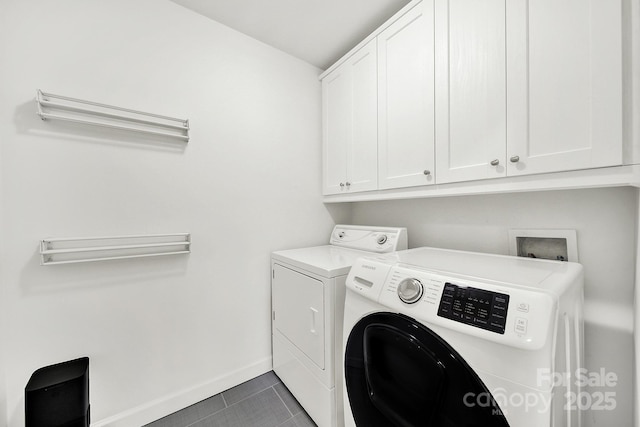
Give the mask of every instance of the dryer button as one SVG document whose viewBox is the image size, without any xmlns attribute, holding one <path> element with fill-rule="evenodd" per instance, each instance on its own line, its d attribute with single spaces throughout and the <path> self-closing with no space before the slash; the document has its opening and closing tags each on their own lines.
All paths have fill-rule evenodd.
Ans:
<svg viewBox="0 0 640 427">
<path fill-rule="evenodd" d="M 519 334 L 526 334 L 527 330 L 527 319 L 521 317 L 517 317 L 515 320 L 515 332 Z"/>
</svg>

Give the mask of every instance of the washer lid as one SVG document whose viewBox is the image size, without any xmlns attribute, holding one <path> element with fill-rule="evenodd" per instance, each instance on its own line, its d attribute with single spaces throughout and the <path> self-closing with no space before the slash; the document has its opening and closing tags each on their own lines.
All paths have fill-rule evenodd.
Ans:
<svg viewBox="0 0 640 427">
<path fill-rule="evenodd" d="M 335 247 L 330 245 L 312 247 L 272 252 L 272 259 L 277 262 L 278 261 L 291 265 L 299 269 L 327 278 L 331 278 L 348 274 L 356 259 L 368 255 L 372 254 L 364 251 Z"/>
</svg>

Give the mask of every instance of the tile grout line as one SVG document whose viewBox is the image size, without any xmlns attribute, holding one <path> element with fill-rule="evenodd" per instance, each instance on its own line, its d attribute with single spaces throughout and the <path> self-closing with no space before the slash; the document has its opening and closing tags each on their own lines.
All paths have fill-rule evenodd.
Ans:
<svg viewBox="0 0 640 427">
<path fill-rule="evenodd" d="M 272 388 L 276 395 L 282 401 L 282 399 L 275 389 L 273 385 L 268 387 L 250 395 L 243 399 L 236 402 L 231 405 L 228 405 L 226 400 L 223 395 L 224 392 L 220 393 L 221 396 L 225 405 L 225 408 L 222 408 L 196 421 L 183 427 L 189 427 L 201 422 L 221 412 L 234 406 L 271 388 Z M 286 405 L 283 401 L 282 403 L 289 413 L 291 413 Z M 284 421 L 286 422 L 292 418 L 290 418 Z M 277 382 L 276 384 L 281 383 Z"/>
<path fill-rule="evenodd" d="M 225 408 L 229 407 L 229 405 L 227 403 L 223 393 L 225 392 L 221 392 L 220 395 L 222 399 L 225 406 Z"/>
<path fill-rule="evenodd" d="M 248 399 L 271 388 L 280 383 L 282 383 L 279 381 L 274 384 L 266 387 L 257 391 L 234 403 L 232 405 L 228 405 L 228 407 L 235 405 Z M 220 394 L 223 395 L 224 391 Z M 225 398 L 225 402 L 226 404 L 226 400 Z M 223 398 L 224 400 L 224 395 Z"/>
<path fill-rule="evenodd" d="M 227 400 L 224 396 L 225 392 L 230 390 L 226 390 L 222 392 L 218 393 L 222 399 L 224 407 L 188 424 L 182 427 L 189 427 L 194 425 L 220 412 L 246 400 L 250 398 L 271 388 L 282 402 L 289 413 L 291 414 L 291 412 L 278 393 L 274 387 L 278 384 L 283 384 L 279 379 L 275 383 L 262 389 L 257 391 L 234 403 L 230 405 L 228 404 Z M 200 401 L 189 406 L 196 406 Z M 215 395 L 208 398 L 203 400 L 203 401 L 211 398 L 215 396 Z M 165 418 L 170 416 L 174 414 L 168 414 Z M 189 407 L 181 409 L 184 410 Z M 161 419 L 154 421 L 155 422 Z"/>
<path fill-rule="evenodd" d="M 291 419 L 292 417 L 293 419 L 294 415 L 288 406 L 284 401 L 282 397 L 275 388 L 275 386 L 272 386 L 273 389 L 276 394 L 283 404 L 284 406 L 291 415 Z"/>
<path fill-rule="evenodd" d="M 224 397 L 222 392 L 219 394 L 222 399 L 224 406 L 225 404 L 224 408 L 219 409 L 199 419 L 184 426 L 185 427 L 189 427 L 201 422 L 202 421 L 228 408 L 229 408 L 229 406 L 226 401 Z M 215 395 L 208 398 L 209 399 L 215 396 Z"/>
<path fill-rule="evenodd" d="M 295 419 L 293 418 L 293 417 L 286 420 L 282 423 L 277 426 L 274 427 L 280 427 L 284 425 L 289 422 L 289 421 Z M 296 424 L 293 425 L 297 426 L 297 422 Z M 295 421 L 294 422 L 295 424 Z"/>
<path fill-rule="evenodd" d="M 274 384 L 256 392 L 230 405 L 228 403 L 224 396 L 224 392 L 219 393 L 225 405 L 225 407 L 207 415 L 204 417 L 183 427 L 189 427 L 201 422 L 204 420 L 213 416 L 224 410 L 228 409 L 252 397 L 269 389 L 269 388 L 273 388 L 274 391 L 278 397 L 282 401 L 282 399 L 275 389 L 274 386 L 281 383 L 281 381 L 279 381 Z M 291 412 L 283 400 L 282 404 L 283 403 L 288 412 L 291 413 Z"/>
</svg>

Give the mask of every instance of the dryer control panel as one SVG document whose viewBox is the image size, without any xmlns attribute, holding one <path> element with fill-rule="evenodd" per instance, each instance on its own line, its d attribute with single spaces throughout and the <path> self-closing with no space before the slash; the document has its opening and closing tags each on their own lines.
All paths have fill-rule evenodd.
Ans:
<svg viewBox="0 0 640 427">
<path fill-rule="evenodd" d="M 330 244 L 336 246 L 353 249 L 362 250 L 375 253 L 388 253 L 407 249 L 407 228 L 381 227 L 354 226 L 348 225 L 336 225 L 331 235 Z"/>
</svg>

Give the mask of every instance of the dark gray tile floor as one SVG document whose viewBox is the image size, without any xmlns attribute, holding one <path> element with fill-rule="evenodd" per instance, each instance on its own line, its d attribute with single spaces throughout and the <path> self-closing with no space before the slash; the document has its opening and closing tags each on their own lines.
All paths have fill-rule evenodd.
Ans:
<svg viewBox="0 0 640 427">
<path fill-rule="evenodd" d="M 147 427 L 316 427 L 316 425 L 276 375 L 271 371 L 163 418 L 148 424 Z"/>
</svg>

